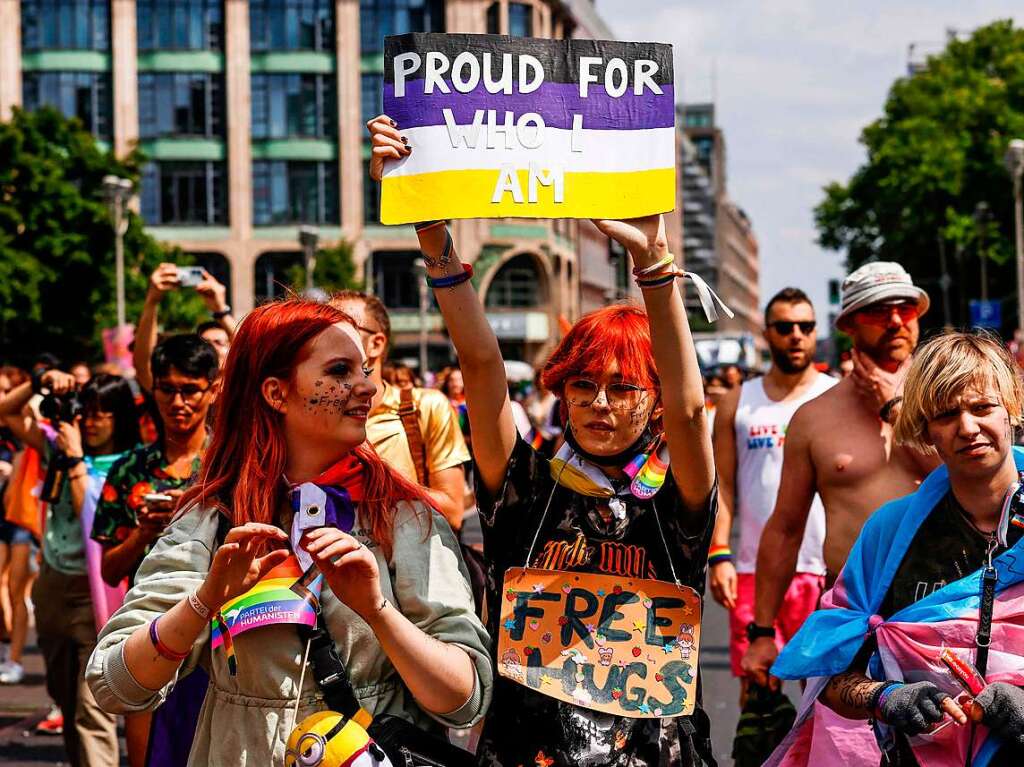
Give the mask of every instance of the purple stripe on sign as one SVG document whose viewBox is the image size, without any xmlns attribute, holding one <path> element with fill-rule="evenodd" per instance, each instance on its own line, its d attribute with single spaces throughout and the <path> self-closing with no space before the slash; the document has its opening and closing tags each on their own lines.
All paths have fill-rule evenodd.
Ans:
<svg viewBox="0 0 1024 767">
<path fill-rule="evenodd" d="M 578 84 L 543 82 L 536 91 L 528 94 L 489 94 L 482 84 L 469 93 L 441 93 L 436 88 L 432 94 L 423 93 L 424 80 L 406 81 L 405 97 L 395 98 L 393 84 L 384 84 L 384 111 L 403 129 L 444 124 L 442 109 L 450 108 L 457 124 L 472 124 L 476 110 L 498 109 L 498 122 L 503 123 L 504 111 L 512 111 L 516 118 L 525 113 L 531 112 L 540 114 L 548 128 L 572 129 L 573 114 L 583 115 L 583 129 L 604 130 L 634 130 L 673 127 L 675 116 L 674 91 L 672 84 L 662 85 L 663 95 L 654 94 L 647 88 L 642 95 L 635 96 L 630 89 L 618 99 L 607 95 L 603 86 L 590 84 L 587 98 L 580 98 Z"/>
</svg>

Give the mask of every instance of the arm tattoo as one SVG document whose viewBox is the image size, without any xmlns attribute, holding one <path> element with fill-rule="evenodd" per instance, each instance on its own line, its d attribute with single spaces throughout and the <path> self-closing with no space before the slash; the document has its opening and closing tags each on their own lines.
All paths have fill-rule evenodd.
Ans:
<svg viewBox="0 0 1024 767">
<path fill-rule="evenodd" d="M 860 671 L 848 671 L 833 677 L 829 683 L 829 688 L 833 690 L 842 704 L 854 709 L 870 711 L 871 701 L 873 694 L 882 683 L 868 678 Z"/>
</svg>

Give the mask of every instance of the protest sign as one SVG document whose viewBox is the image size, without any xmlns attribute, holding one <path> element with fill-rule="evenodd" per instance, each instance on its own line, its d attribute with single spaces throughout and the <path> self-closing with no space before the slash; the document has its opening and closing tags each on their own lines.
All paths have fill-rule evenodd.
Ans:
<svg viewBox="0 0 1024 767">
<path fill-rule="evenodd" d="M 691 714 L 695 705 L 701 610 L 701 599 L 694 589 L 660 581 L 529 568 L 512 568 L 506 572 L 499 626 L 498 674 L 550 697 L 590 709 L 632 718 L 672 717 Z"/>
<path fill-rule="evenodd" d="M 675 208 L 675 110 L 671 45 L 587 40 L 552 40 L 486 35 L 418 33 L 385 38 L 384 109 L 413 150 L 409 156 L 386 163 L 382 183 L 381 222 L 392 224 L 438 219 L 505 217 L 548 218 L 627 218 L 669 211 Z"/>
</svg>

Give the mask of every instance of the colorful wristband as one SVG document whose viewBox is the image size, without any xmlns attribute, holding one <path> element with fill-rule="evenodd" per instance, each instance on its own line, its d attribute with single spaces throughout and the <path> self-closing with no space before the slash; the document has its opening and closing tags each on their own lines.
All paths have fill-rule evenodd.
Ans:
<svg viewBox="0 0 1024 767">
<path fill-rule="evenodd" d="M 668 254 L 655 263 L 643 269 L 635 268 L 633 270 L 633 275 L 638 278 L 650 275 L 660 271 L 664 267 L 668 266 L 674 262 L 674 257 L 672 254 Z"/>
<path fill-rule="evenodd" d="M 651 289 L 660 287 L 673 283 L 677 277 L 681 277 L 684 273 L 677 269 L 673 269 L 672 271 L 654 276 L 648 279 L 637 279 L 636 283 L 640 289 Z"/>
<path fill-rule="evenodd" d="M 473 277 L 473 267 L 469 264 L 463 264 L 463 272 L 453 275 L 437 278 L 436 279 L 428 277 L 426 279 L 427 285 L 435 289 L 450 287 L 454 287 L 467 281 Z"/>
<path fill-rule="evenodd" d="M 726 546 L 717 546 L 719 547 L 714 547 L 709 551 L 708 560 L 709 566 L 713 566 L 722 562 L 733 562 L 733 554 L 730 548 Z"/>
<path fill-rule="evenodd" d="M 167 646 L 160 640 L 157 629 L 158 617 L 149 624 L 149 637 L 158 655 L 167 660 L 173 662 L 178 663 L 185 659 L 189 654 L 191 649 L 178 653 Z"/>
<path fill-rule="evenodd" d="M 897 689 L 905 685 L 902 682 L 888 681 L 872 695 L 871 706 L 872 714 L 877 721 L 885 723 L 886 721 L 882 711 L 889 696 Z"/>
</svg>

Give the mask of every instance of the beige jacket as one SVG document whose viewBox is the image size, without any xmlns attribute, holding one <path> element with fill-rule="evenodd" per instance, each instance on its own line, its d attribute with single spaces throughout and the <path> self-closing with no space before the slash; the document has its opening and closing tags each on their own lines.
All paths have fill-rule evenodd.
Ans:
<svg viewBox="0 0 1024 767">
<path fill-rule="evenodd" d="M 324 586 L 322 604 L 327 625 L 363 706 L 373 714 L 394 714 L 435 732 L 444 727 L 466 728 L 480 721 L 490 702 L 493 680 L 488 634 L 476 615 L 465 568 L 454 536 L 444 519 L 434 512 L 429 535 L 422 506 L 403 503 L 397 509 L 392 557 L 389 562 L 357 521 L 353 534 L 373 551 L 379 563 L 383 594 L 417 626 L 435 639 L 459 645 L 470 655 L 477 673 L 473 693 L 461 708 L 440 717 L 422 711 L 402 681 L 369 627 Z M 283 765 L 287 738 L 295 723 L 293 713 L 296 697 L 300 694 L 299 720 L 326 707 L 308 669 L 300 693 L 298 686 L 303 648 L 294 625 L 263 627 L 235 637 L 237 676 L 230 676 L 222 647 L 211 652 L 209 627 L 203 631 L 178 675 L 186 675 L 199 663 L 211 677 L 188 765 L 247 766 Z M 155 709 L 164 700 L 175 682 L 155 691 L 140 686 L 126 669 L 122 654 L 126 638 L 197 588 L 207 572 L 216 543 L 217 511 L 196 508 L 172 523 L 144 560 L 123 605 L 102 629 L 85 675 L 101 707 L 115 714 Z"/>
</svg>

